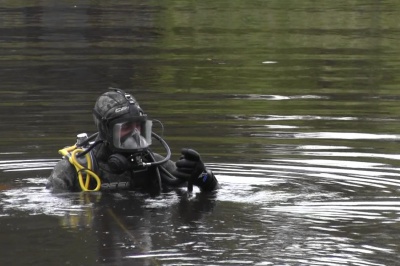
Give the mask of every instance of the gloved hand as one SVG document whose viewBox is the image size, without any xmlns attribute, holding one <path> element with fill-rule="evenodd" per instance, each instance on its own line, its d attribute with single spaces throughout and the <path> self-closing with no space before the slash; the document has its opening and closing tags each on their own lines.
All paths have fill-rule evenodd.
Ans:
<svg viewBox="0 0 400 266">
<path fill-rule="evenodd" d="M 181 151 L 182 156 L 181 157 L 176 163 L 177 171 L 177 175 L 181 178 L 183 178 L 189 181 L 196 179 L 199 175 L 205 171 L 205 167 L 198 152 L 194 150 L 185 148 Z"/>
<path fill-rule="evenodd" d="M 188 189 L 190 193 L 193 188 L 193 184 L 199 187 L 203 191 L 210 191 L 214 190 L 218 188 L 218 182 L 213 174 L 211 170 L 206 170 L 206 168 L 200 157 L 199 153 L 194 150 L 185 148 L 181 150 L 182 156 L 176 163 L 177 168 L 176 171 L 176 175 L 180 178 L 184 178 L 188 183 Z"/>
</svg>

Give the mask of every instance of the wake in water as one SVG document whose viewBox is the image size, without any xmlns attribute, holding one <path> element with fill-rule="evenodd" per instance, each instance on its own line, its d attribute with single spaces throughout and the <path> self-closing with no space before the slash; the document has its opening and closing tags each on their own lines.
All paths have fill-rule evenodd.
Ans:
<svg viewBox="0 0 400 266">
<path fill-rule="evenodd" d="M 154 260 L 164 263 L 178 264 L 190 261 L 192 265 L 211 263 L 215 265 L 269 265 L 287 263 L 299 263 L 303 265 L 384 265 L 384 261 L 393 261 L 397 251 L 392 246 L 395 237 L 390 233 L 399 221 L 400 201 L 396 195 L 400 185 L 398 169 L 379 163 L 336 160 L 275 159 L 262 164 L 209 164 L 220 180 L 222 187 L 216 194 L 201 198 L 197 190 L 190 195 L 183 189 L 166 193 L 154 198 L 138 193 L 128 191 L 115 193 L 69 193 L 53 194 L 45 189 L 46 177 L 25 177 L 27 172 L 23 170 L 28 162 L 9 162 L 8 169 L 3 162 L 3 171 L 11 170 L 20 176 L 12 180 L 11 188 L 0 192 L 0 205 L 3 217 L 11 216 L 42 215 L 58 217 L 60 226 L 64 228 L 89 230 L 97 236 L 110 234 L 111 239 L 100 237 L 98 241 L 107 245 L 113 252 L 104 262 L 122 259 L 127 263 Z M 36 169 L 51 168 L 52 161 L 32 161 L 28 164 Z M 103 226 L 105 221 L 112 226 L 112 230 Z M 201 253 L 202 260 L 195 260 Z M 143 231 L 146 236 L 143 240 Z"/>
</svg>

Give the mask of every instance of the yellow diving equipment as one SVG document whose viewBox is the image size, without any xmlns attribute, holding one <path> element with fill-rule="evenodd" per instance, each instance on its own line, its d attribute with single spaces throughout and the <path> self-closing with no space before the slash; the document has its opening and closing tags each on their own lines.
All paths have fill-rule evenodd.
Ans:
<svg viewBox="0 0 400 266">
<path fill-rule="evenodd" d="M 91 158 L 90 153 L 86 153 L 85 156 L 87 166 L 86 168 L 79 162 L 77 157 L 79 153 L 83 153 L 85 150 L 76 146 L 78 145 L 72 145 L 74 146 L 67 147 L 58 151 L 60 155 L 67 157 L 69 161 L 76 169 L 80 186 L 83 191 L 99 191 L 101 186 L 101 181 L 99 177 L 93 170 L 93 163 Z M 90 183 L 91 179 L 95 179 L 96 185 L 94 189 L 90 189 Z"/>
</svg>

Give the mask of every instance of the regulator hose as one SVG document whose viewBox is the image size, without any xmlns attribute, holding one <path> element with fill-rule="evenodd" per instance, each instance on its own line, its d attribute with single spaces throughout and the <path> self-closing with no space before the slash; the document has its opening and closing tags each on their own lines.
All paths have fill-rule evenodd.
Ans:
<svg viewBox="0 0 400 266">
<path fill-rule="evenodd" d="M 97 132 L 93 134 L 79 144 L 79 146 L 83 147 L 84 146 L 88 145 L 87 144 L 98 136 L 99 132 Z"/>
<path fill-rule="evenodd" d="M 91 170 L 92 166 L 92 161 L 90 157 L 90 154 L 86 153 L 85 156 L 87 163 L 87 169 L 78 162 L 77 157 L 80 155 L 77 153 L 82 153 L 86 150 L 79 148 L 75 145 L 59 150 L 60 154 L 68 158 L 69 162 L 74 166 L 77 172 L 79 182 L 80 186 L 83 191 L 99 191 L 101 186 L 101 181 L 98 175 Z M 90 189 L 90 179 L 92 178 L 96 181 L 96 186 L 94 189 Z M 84 176 L 85 173 L 85 178 Z"/>
<path fill-rule="evenodd" d="M 96 146 L 99 144 L 105 142 L 102 140 L 97 140 L 81 153 L 76 156 L 79 157 L 86 156 L 87 154 L 88 153 Z"/>
<path fill-rule="evenodd" d="M 156 134 L 157 133 L 152 132 L 152 136 L 160 142 L 166 150 L 167 152 L 167 154 L 165 158 L 159 161 L 152 162 L 146 163 L 144 164 L 147 166 L 153 166 L 160 165 L 170 160 L 171 156 L 171 151 L 168 145 L 163 138 Z"/>
<path fill-rule="evenodd" d="M 182 184 L 187 181 L 185 179 L 181 179 L 174 176 L 166 169 L 162 166 L 158 166 L 159 168 L 165 175 L 161 175 L 161 179 L 168 184 L 173 186 L 177 186 Z"/>
</svg>

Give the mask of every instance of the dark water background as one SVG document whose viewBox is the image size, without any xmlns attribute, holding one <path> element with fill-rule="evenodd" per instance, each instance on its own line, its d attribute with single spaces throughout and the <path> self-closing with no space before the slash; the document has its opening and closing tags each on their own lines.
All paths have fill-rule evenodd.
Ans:
<svg viewBox="0 0 400 266">
<path fill-rule="evenodd" d="M 341 1 L 283 0 L 187 1 L 176 0 L 154 1 L 98 1 L 0 0 L 0 264 L 7 265 L 399 265 L 400 239 L 400 143 L 399 71 L 400 67 L 400 2 L 393 0 L 351 0 Z M 182 147 L 194 147 L 218 176 L 223 188 L 214 196 L 188 195 L 185 190 L 164 194 L 156 198 L 136 193 L 69 193 L 53 195 L 43 188 L 52 167 L 59 158 L 58 149 L 74 143 L 76 134 L 81 132 L 94 133 L 91 111 L 97 97 L 110 86 L 120 87 L 132 93 L 151 117 L 162 121 L 165 128 L 164 135 L 171 147 L 176 160 Z"/>
</svg>

